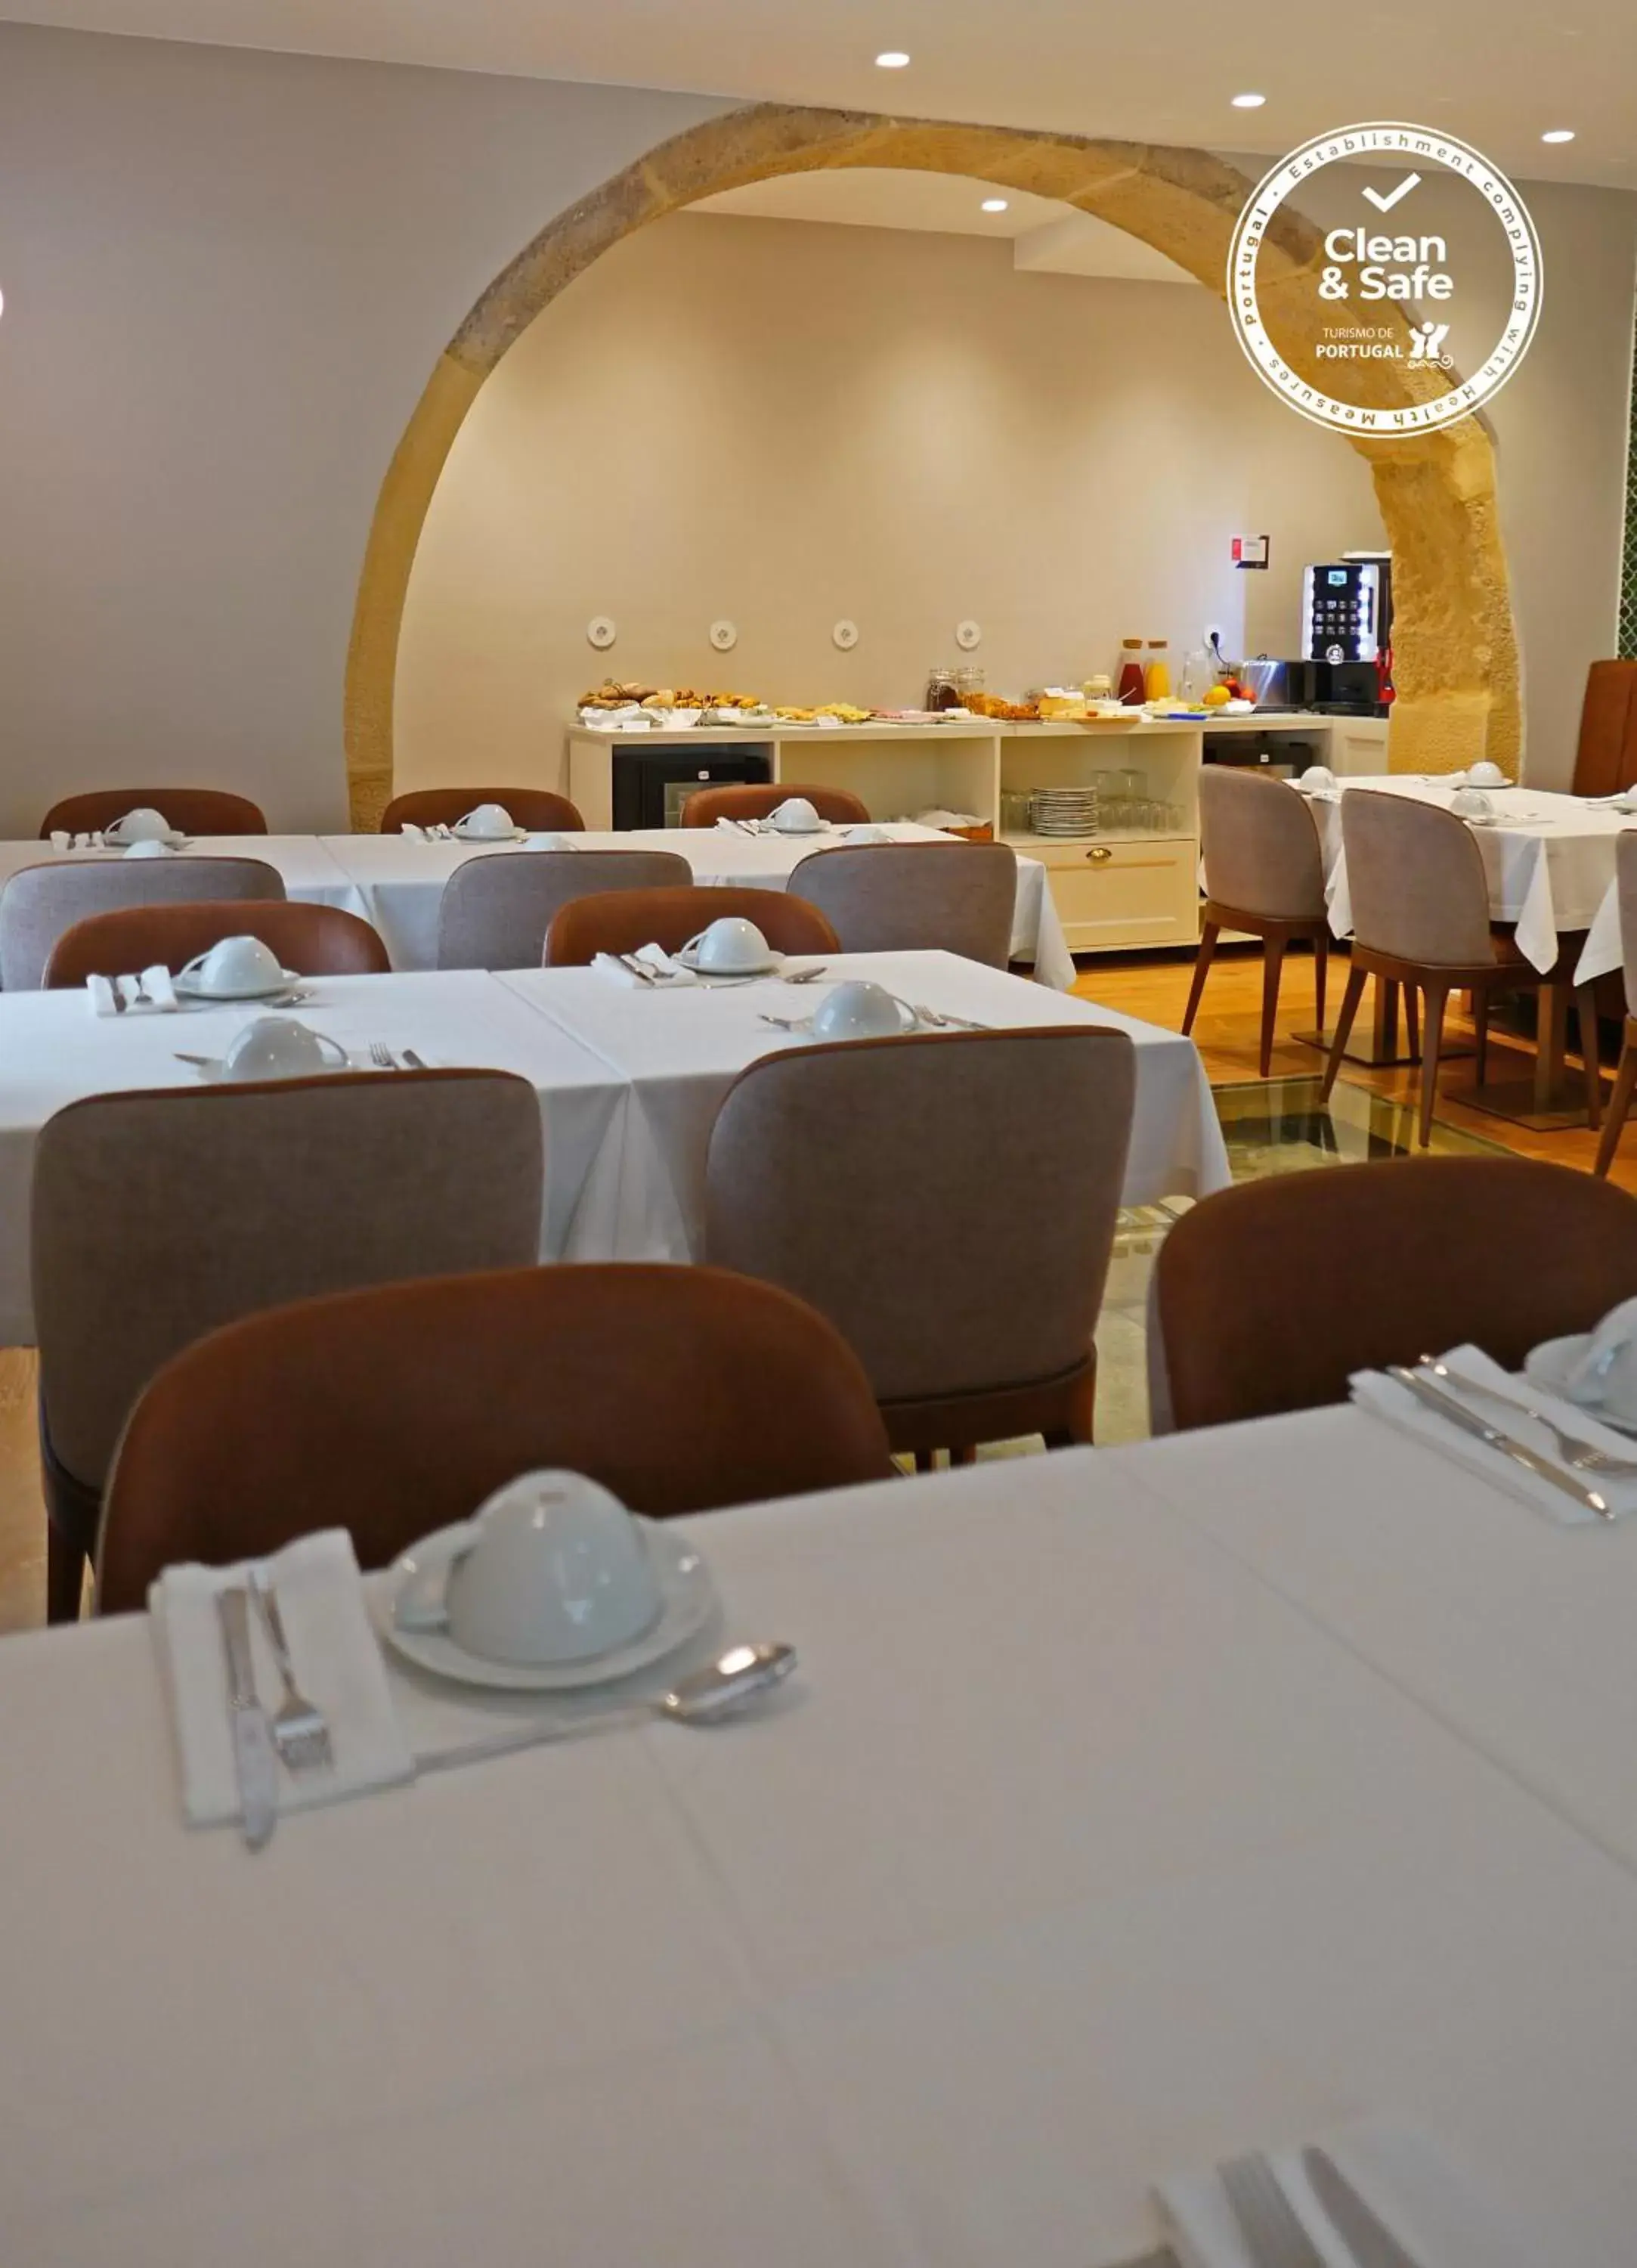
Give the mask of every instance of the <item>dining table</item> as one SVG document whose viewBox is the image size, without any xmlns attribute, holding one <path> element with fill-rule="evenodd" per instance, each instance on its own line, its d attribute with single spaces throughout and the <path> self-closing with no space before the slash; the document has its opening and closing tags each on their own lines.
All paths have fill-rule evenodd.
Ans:
<svg viewBox="0 0 1637 2268">
<path fill-rule="evenodd" d="M 860 977 L 884 983 L 911 1004 L 994 1027 L 1109 1026 L 1129 1033 L 1136 1052 L 1136 1102 L 1124 1193 L 1127 1204 L 1206 1194 L 1229 1181 L 1229 1164 L 1208 1083 L 1191 1039 L 945 953 L 793 958 L 784 973 L 822 968 L 822 979 L 794 985 L 777 975 L 752 983 L 631 990 L 591 967 L 507 973 L 427 971 L 305 979 L 297 1015 L 360 1058 L 378 1043 L 400 1064 L 407 1048 L 430 1068 L 459 1065 L 513 1071 L 537 1087 L 545 1130 L 546 1185 L 542 1259 L 692 1262 L 700 1258 L 705 1149 L 715 1110 L 735 1077 L 758 1057 L 811 1039 L 766 1019 L 807 1020 L 837 983 Z M 253 1004 L 187 1004 L 180 1012 L 97 1016 L 85 988 L 0 994 L 0 1346 L 33 1344 L 27 1221 L 34 1145 L 45 1121 L 74 1101 L 104 1092 L 197 1084 L 207 1070 L 181 1057 L 222 1058 L 236 1034 L 262 1012 Z M 998 1203 L 1027 1202 L 1028 1192 L 1001 1189 Z"/>
<path fill-rule="evenodd" d="M 716 1513 L 685 1524 L 714 1576 L 728 1633 L 793 1644 L 799 1669 L 762 1708 L 713 1727 L 628 1722 L 287 1816 L 257 1854 L 230 1828 L 187 1828 L 150 1619 L 138 1614 L 0 1641 L 5 1930 L 0 1933 L 0 2173 L 8 2257 L 40 2268 L 445 2268 L 448 2261 L 677 2268 L 1094 2268 L 1162 2256 L 1155 2185 L 1231 2156 L 1378 2117 L 1398 2122 L 1448 2154 L 1531 2261 L 1629 2268 L 1637 2202 L 1630 2104 L 1637 2072 L 1637 1786 L 1619 1771 L 1637 1676 L 1628 1642 L 1637 1535 L 1556 1525 L 1361 1412 L 1328 1411 L 1113 1451 L 1078 1449 Z M 1576 1653 L 1569 1607 L 1594 1616 L 1593 1662 Z"/>
<path fill-rule="evenodd" d="M 395 970 L 429 970 L 437 968 L 438 921 L 444 887 L 457 868 L 476 857 L 515 855 L 532 847 L 527 843 L 419 839 L 404 834 L 195 837 L 177 855 L 255 858 L 275 867 L 292 900 L 338 906 L 370 921 L 382 935 Z M 804 837 L 723 827 L 579 833 L 566 839 L 582 850 L 665 850 L 686 858 L 699 886 L 785 889 L 799 861 L 821 849 L 843 846 L 847 831 L 832 827 L 820 836 Z M 1041 862 L 1019 855 L 1011 955 L 1031 968 L 1037 982 L 1060 991 L 1071 988 L 1076 974 Z M 37 842 L 0 843 L 0 887 L 20 867 L 73 858 L 118 858 L 121 851 L 60 851 Z M 901 821 L 871 830 L 893 841 L 954 840 L 932 828 Z"/>
</svg>

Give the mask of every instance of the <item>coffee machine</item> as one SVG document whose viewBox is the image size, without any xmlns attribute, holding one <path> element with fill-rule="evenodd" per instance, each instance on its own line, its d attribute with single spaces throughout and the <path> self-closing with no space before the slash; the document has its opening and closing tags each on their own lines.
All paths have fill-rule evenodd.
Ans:
<svg viewBox="0 0 1637 2268">
<path fill-rule="evenodd" d="M 1390 554 L 1345 553 L 1340 560 L 1307 565 L 1303 571 L 1301 659 L 1284 662 L 1268 704 L 1317 713 L 1367 717 L 1385 717 L 1394 696 L 1391 671 L 1392 593 Z"/>
</svg>

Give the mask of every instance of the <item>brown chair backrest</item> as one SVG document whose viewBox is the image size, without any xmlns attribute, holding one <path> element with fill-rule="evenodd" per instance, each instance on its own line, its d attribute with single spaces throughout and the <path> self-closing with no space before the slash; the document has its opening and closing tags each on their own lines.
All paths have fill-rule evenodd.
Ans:
<svg viewBox="0 0 1637 2268">
<path fill-rule="evenodd" d="M 282 967 L 302 976 L 388 973 L 391 965 L 383 939 L 367 922 L 339 908 L 294 902 L 208 902 L 126 908 L 77 921 L 55 941 L 42 979 L 47 990 L 82 985 L 93 972 L 106 975 L 139 970 L 160 962 L 174 973 L 226 937 L 253 935 L 278 954 Z"/>
<path fill-rule="evenodd" d="M 725 784 L 697 790 L 687 798 L 682 807 L 682 825 L 692 828 L 715 826 L 720 819 L 759 819 L 767 817 L 786 801 L 800 798 L 811 803 L 820 818 L 839 824 L 867 822 L 871 816 L 867 806 L 855 794 L 845 790 L 823 785 L 787 783 Z"/>
<path fill-rule="evenodd" d="M 453 1277 L 305 1302 L 232 1324 L 183 1352 L 153 1380 L 131 1418 L 111 1477 L 99 1557 L 97 1606 L 106 1613 L 139 1607 L 160 1568 L 182 1558 L 216 1564 L 272 1551 L 301 1533 L 334 1524 L 350 1529 L 362 1565 L 379 1567 L 422 1535 L 469 1516 L 486 1495 L 521 1472 L 546 1467 L 579 1470 L 604 1484 L 633 1509 L 663 1517 L 890 1477 L 892 1469 L 881 1420 L 857 1360 L 823 1319 L 777 1290 L 702 1267 L 590 1265 Z"/>
<path fill-rule="evenodd" d="M 62 799 L 47 812 L 39 833 L 43 841 L 55 831 L 91 832 L 107 828 L 134 809 L 144 807 L 158 811 L 173 828 L 187 835 L 209 836 L 267 835 L 266 817 L 255 802 L 235 793 L 210 789 L 136 787 L 92 790 Z"/>
<path fill-rule="evenodd" d="M 837 848 L 816 852 L 800 862 L 789 878 L 789 893 L 809 899 L 827 915 L 846 953 L 940 948 L 990 966 L 1007 967 L 1016 915 L 1017 858 L 1009 844 L 951 843 L 888 843 Z"/>
<path fill-rule="evenodd" d="M 406 822 L 418 826 L 454 826 L 481 803 L 497 803 L 508 812 L 515 825 L 534 830 L 554 832 L 584 832 L 584 820 L 577 807 L 565 796 L 540 788 L 447 787 L 407 792 L 391 799 L 381 816 L 378 830 L 384 834 L 398 832 Z"/>
<path fill-rule="evenodd" d="M 100 1484 L 124 1420 L 147 1381 L 173 1352 L 224 1322 L 259 1308 L 342 1288 L 536 1259 L 544 1189 L 541 1122 L 537 1093 L 526 1080 L 498 1071 L 440 1070 L 101 1094 L 70 1104 L 41 1128 L 35 1152 L 31 1233 L 43 1433 L 55 1463 L 86 1489 Z"/>
<path fill-rule="evenodd" d="M 1218 905 L 1279 920 L 1313 920 L 1325 916 L 1325 874 L 1318 830 L 1310 804 L 1284 781 L 1252 770 L 1208 763 L 1200 770 L 1199 789 L 1201 843 L 1208 894 Z"/>
<path fill-rule="evenodd" d="M 546 939 L 545 961 L 549 966 L 587 965 L 600 953 L 624 954 L 650 942 L 672 954 L 717 918 L 738 917 L 752 921 L 774 953 L 791 954 L 836 953 L 841 947 L 832 926 L 817 907 L 779 890 L 701 887 L 606 893 L 571 901 L 554 916 Z"/>
<path fill-rule="evenodd" d="M 1637 783 L 1637 659 L 1603 659 L 1590 664 L 1582 707 L 1572 792 L 1582 796 L 1607 795 Z"/>
<path fill-rule="evenodd" d="M 1459 817 L 1435 806 L 1385 792 L 1357 790 L 1343 793 L 1340 807 L 1354 939 L 1385 955 L 1424 966 L 1478 966 L 1493 961 L 1488 888 L 1481 854 L 1470 829 Z"/>
<path fill-rule="evenodd" d="M 1345 1401 L 1350 1374 L 1472 1341 L 1509 1370 L 1545 1337 L 1589 1329 L 1618 1302 L 1637 1294 L 1637 1201 L 1608 1183 L 1558 1166 L 1514 1159 L 1433 1157 L 1322 1168 L 1245 1184 L 1204 1198 L 1169 1231 L 1156 1261 L 1152 1311 L 1164 1394 L 1177 1428 L 1210 1425 Z"/>
<path fill-rule="evenodd" d="M 694 878 L 688 862 L 678 853 L 644 850 L 576 850 L 498 853 L 471 858 L 458 868 L 446 882 L 440 904 L 437 966 L 440 968 L 518 969 L 540 966 L 547 932 L 557 912 L 572 899 L 606 891 L 690 886 Z"/>
<path fill-rule="evenodd" d="M 137 860 L 113 858 L 57 860 L 17 870 L 0 889 L 0 988 L 10 990 L 38 989 L 57 940 L 81 920 L 118 909 L 176 902 L 283 901 L 286 890 L 280 873 L 266 862 L 247 858 L 188 856 Z"/>
<path fill-rule="evenodd" d="M 729 1089 L 712 1130 L 707 1164 L 707 1256 L 711 1262 L 782 1285 L 828 1316 L 858 1353 L 880 1400 L 913 1399 L 1038 1382 L 1085 1362 L 1101 1304 L 1124 1176 L 1134 1089 L 1134 1049 L 1124 1033 L 1082 1027 L 921 1036 L 786 1049 L 752 1064 Z M 1004 1226 L 995 1222 L 995 1192 L 1003 1192 Z"/>
<path fill-rule="evenodd" d="M 1637 1018 L 1637 832 L 1628 830 L 1622 832 L 1616 843 L 1616 873 L 1624 970 L 1625 1013 Z"/>
</svg>

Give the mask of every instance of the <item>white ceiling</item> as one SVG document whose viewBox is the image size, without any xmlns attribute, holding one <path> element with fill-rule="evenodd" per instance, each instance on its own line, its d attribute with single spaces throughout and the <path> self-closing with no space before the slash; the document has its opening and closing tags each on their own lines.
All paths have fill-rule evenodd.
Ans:
<svg viewBox="0 0 1637 2268">
<path fill-rule="evenodd" d="M 1396 0 L 1394 6 L 1298 4 L 1296 0 L 1169 0 L 1164 8 L 1095 8 L 1074 0 L 626 0 L 594 7 L 576 0 L 0 0 L 11 19 L 204 42 L 874 109 L 1210 147 L 1226 141 L 1278 155 L 1314 134 L 1352 122 L 1404 118 L 1448 128 L 1520 176 L 1637 186 L 1637 22 L 1631 0 Z M 1249 115 L 1229 109 L 1229 96 L 1249 86 L 1269 95 L 1266 109 Z M 909 70 L 881 72 L 872 57 L 888 47 L 911 52 Z M 1577 129 L 1575 144 L 1545 149 L 1538 136 L 1556 125 Z"/>
<path fill-rule="evenodd" d="M 1193 284 L 1194 277 L 1129 233 L 1053 201 L 1008 189 L 1005 212 L 984 213 L 982 201 L 999 193 L 980 181 L 957 176 L 861 169 L 781 177 L 703 201 L 694 210 L 716 214 L 989 237 L 1009 242 L 1018 269 Z"/>
</svg>

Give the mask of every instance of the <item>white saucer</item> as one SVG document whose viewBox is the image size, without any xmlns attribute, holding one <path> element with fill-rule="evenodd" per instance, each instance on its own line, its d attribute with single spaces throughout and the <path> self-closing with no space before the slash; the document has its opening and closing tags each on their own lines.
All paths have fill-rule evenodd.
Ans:
<svg viewBox="0 0 1637 2268">
<path fill-rule="evenodd" d="M 701 967 L 696 956 L 684 950 L 672 956 L 678 965 L 687 968 L 708 983 L 714 979 L 728 983 L 777 973 L 782 964 L 782 956 L 770 952 L 767 958 L 752 964 L 726 968 L 708 968 Z"/>
<path fill-rule="evenodd" d="M 233 991 L 206 990 L 201 986 L 197 979 L 178 975 L 173 982 L 178 997 L 206 1004 L 239 1005 L 282 997 L 292 989 L 299 987 L 304 980 L 297 973 L 284 969 L 277 981 L 258 985 L 253 990 Z"/>
<path fill-rule="evenodd" d="M 105 853 L 122 856 L 134 845 L 124 841 L 109 839 L 106 834 L 100 846 L 92 846 L 90 851 L 73 852 L 70 844 L 70 855 L 96 855 L 99 849 Z M 192 838 L 179 831 L 172 830 L 158 839 L 170 850 L 179 851 L 190 846 Z"/>
<path fill-rule="evenodd" d="M 460 843 L 473 845 L 500 844 L 525 840 L 530 830 L 518 826 L 498 833 L 488 834 L 464 831 L 458 826 L 451 829 L 452 838 Z"/>
<path fill-rule="evenodd" d="M 1552 1339 L 1531 1350 L 1524 1360 L 1523 1373 L 1533 1384 L 1583 1410 L 1598 1422 L 1624 1433 L 1637 1435 L 1637 1418 L 1627 1418 L 1615 1413 L 1600 1403 L 1576 1402 L 1568 1391 L 1569 1373 L 1589 1349 L 1592 1334 L 1579 1334 Z"/>
<path fill-rule="evenodd" d="M 392 1648 L 419 1668 L 458 1683 L 513 1690 L 563 1690 L 614 1682 L 653 1664 L 697 1635 L 716 1611 L 716 1599 L 710 1575 L 700 1553 L 673 1524 L 637 1517 L 661 1590 L 662 1604 L 657 1620 L 635 1638 L 601 1655 L 572 1663 L 534 1666 L 500 1661 L 469 1653 L 444 1631 L 409 1631 L 398 1628 L 393 1616 L 398 1591 L 414 1576 L 447 1565 L 467 1532 L 466 1522 L 437 1531 L 394 1561 L 378 1591 L 371 1593 L 371 1611 L 378 1633 Z"/>
</svg>

